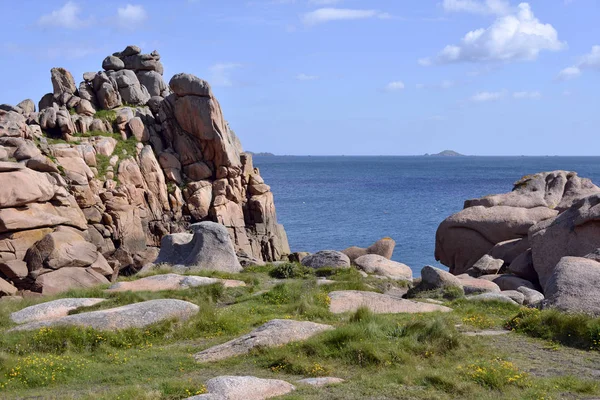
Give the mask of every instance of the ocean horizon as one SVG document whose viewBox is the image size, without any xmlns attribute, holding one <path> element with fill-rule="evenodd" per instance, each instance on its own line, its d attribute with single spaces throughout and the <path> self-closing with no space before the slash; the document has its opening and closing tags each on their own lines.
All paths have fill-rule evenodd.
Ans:
<svg viewBox="0 0 600 400">
<path fill-rule="evenodd" d="M 434 260 L 435 233 L 439 224 L 448 216 L 461 210 L 466 199 L 511 191 L 514 183 L 523 176 L 543 171 L 562 170 L 574 171 L 598 184 L 600 180 L 600 156 L 463 156 L 459 157 L 425 156 L 289 156 L 254 156 L 254 163 L 274 193 L 278 219 L 285 227 L 292 251 L 340 250 L 352 246 L 366 247 L 382 237 L 392 237 L 396 242 L 393 260 L 408 264 L 417 277 L 424 265 L 443 266 Z"/>
</svg>

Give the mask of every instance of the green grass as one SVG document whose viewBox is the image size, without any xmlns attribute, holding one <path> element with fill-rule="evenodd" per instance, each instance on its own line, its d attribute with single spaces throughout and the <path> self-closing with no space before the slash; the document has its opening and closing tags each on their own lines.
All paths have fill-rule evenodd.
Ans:
<svg viewBox="0 0 600 400">
<path fill-rule="evenodd" d="M 568 314 L 553 310 L 524 309 L 507 323 L 507 327 L 518 332 L 524 333 L 530 336 L 544 339 L 559 343 L 568 346 L 588 350 L 600 350 L 600 318 L 593 318 L 587 315 L 581 314 Z"/>
<path fill-rule="evenodd" d="M 584 377 L 564 376 L 537 377 L 526 372 L 527 364 L 512 360 L 515 349 L 507 348 L 505 352 L 490 349 L 485 338 L 465 337 L 459 330 L 500 328 L 522 311 L 518 306 L 500 303 L 477 303 L 460 299 L 444 303 L 455 310 L 451 313 L 376 315 L 363 308 L 353 313 L 335 315 L 329 312 L 328 291 L 351 289 L 382 291 L 396 282 L 361 277 L 355 269 L 322 271 L 335 284 L 318 286 L 316 277 L 297 266 L 287 267 L 266 265 L 249 268 L 239 274 L 207 272 L 200 275 L 244 280 L 247 287 L 225 288 L 219 284 L 178 291 L 104 293 L 104 287 L 71 291 L 51 298 L 0 302 L 0 398 L 121 399 L 181 399 L 204 392 L 206 380 L 219 375 L 248 375 L 285 380 L 293 383 L 299 378 L 317 376 L 338 376 L 348 381 L 322 390 L 298 385 L 296 391 L 284 399 L 362 399 L 366 398 L 447 399 L 539 399 L 562 398 L 564 393 L 580 396 L 599 396 L 598 383 Z M 107 332 L 72 327 L 48 328 L 30 332 L 5 333 L 14 324 L 9 321 L 10 313 L 29 305 L 59 297 L 104 297 L 107 301 L 72 313 L 110 308 L 152 299 L 171 298 L 186 300 L 198 305 L 201 312 L 186 321 L 166 321 L 146 328 Z M 274 318 L 305 320 L 329 324 L 336 328 L 304 341 L 275 348 L 256 348 L 248 355 L 206 364 L 194 363 L 193 354 L 246 333 Z M 292 279 L 280 280 L 272 276 L 295 275 Z M 147 275 L 166 272 L 158 269 Z"/>
<path fill-rule="evenodd" d="M 93 117 L 104 120 L 110 123 L 111 125 L 115 123 L 117 115 L 115 110 L 98 110 Z"/>
</svg>

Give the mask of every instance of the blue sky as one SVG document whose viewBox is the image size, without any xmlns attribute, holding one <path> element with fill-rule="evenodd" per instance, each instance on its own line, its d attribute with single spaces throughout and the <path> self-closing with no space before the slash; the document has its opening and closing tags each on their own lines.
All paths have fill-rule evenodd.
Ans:
<svg viewBox="0 0 600 400">
<path fill-rule="evenodd" d="M 102 58 L 131 44 L 140 45 L 145 53 L 157 49 L 165 66 L 165 80 L 179 72 L 188 72 L 210 81 L 227 118 L 247 150 L 273 152 L 278 154 L 413 155 L 453 149 L 466 154 L 489 155 L 598 155 L 600 66 L 600 7 L 596 0 L 532 0 L 527 3 L 501 0 L 240 0 L 104 1 L 74 0 L 70 2 L 22 0 L 3 7 L 4 16 L 0 31 L 3 38 L 0 67 L 1 102 L 16 104 L 24 98 L 38 99 L 51 89 L 49 69 L 58 65 L 69 69 L 79 82 L 84 72 L 100 70 Z"/>
</svg>

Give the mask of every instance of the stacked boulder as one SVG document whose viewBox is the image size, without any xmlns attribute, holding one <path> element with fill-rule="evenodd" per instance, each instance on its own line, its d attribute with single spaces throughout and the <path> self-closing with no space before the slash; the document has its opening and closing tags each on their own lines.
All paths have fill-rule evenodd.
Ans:
<svg viewBox="0 0 600 400">
<path fill-rule="evenodd" d="M 72 75 L 64 68 L 52 68 L 51 75 L 53 91 L 40 100 L 37 111 L 33 101 L 27 99 L 16 106 L 0 104 L 0 295 L 26 290 L 49 293 L 74 287 L 107 282 L 121 271 L 132 272 L 155 260 L 163 236 L 186 231 L 192 223 L 212 220 L 225 226 L 238 256 L 273 262 L 290 253 L 285 230 L 277 221 L 272 193 L 252 164 L 251 156 L 243 152 L 239 141 L 223 117 L 220 106 L 207 82 L 188 74 L 177 74 L 167 86 L 162 77 L 163 69 L 158 52 L 143 55 L 137 46 L 128 46 L 125 50 L 107 57 L 102 64 L 103 72 L 85 73 L 78 87 Z"/>
<path fill-rule="evenodd" d="M 575 172 L 553 171 L 527 176 L 516 182 L 512 192 L 466 201 L 464 209 L 443 221 L 437 230 L 435 257 L 456 275 L 476 277 L 494 282 L 504 291 L 517 291 L 532 296 L 531 290 L 537 290 L 545 295 L 544 305 L 557 307 L 566 311 L 576 311 L 600 315 L 600 292 L 597 284 L 600 280 L 600 222 L 600 188 L 585 178 L 580 178 Z"/>
</svg>

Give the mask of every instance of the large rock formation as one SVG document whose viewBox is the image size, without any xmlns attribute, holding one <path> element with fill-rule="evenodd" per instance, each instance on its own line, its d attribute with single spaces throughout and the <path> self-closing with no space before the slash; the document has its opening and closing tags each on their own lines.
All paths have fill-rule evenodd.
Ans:
<svg viewBox="0 0 600 400">
<path fill-rule="evenodd" d="M 597 265 L 600 241 L 600 189 L 588 179 L 578 177 L 574 172 L 555 171 L 526 176 L 516 183 L 513 192 L 466 201 L 464 210 L 446 219 L 439 227 L 436 236 L 436 258 L 449 267 L 452 273 L 459 274 L 466 272 L 494 282 L 503 291 L 516 291 L 525 295 L 524 302 L 528 304 L 539 303 L 543 298 L 541 291 L 548 298 L 543 304 L 569 311 L 581 311 L 596 315 L 599 311 L 592 294 L 599 278 Z M 501 260 L 491 269 L 486 267 L 484 272 L 480 265 L 486 260 Z"/>
<path fill-rule="evenodd" d="M 85 73 L 79 86 L 66 68 L 53 68 L 51 72 L 52 90 L 39 101 L 37 112 L 33 101 L 25 100 L 17 106 L 3 106 L 0 110 L 0 262 L 0 279 L 9 282 L 3 293 L 12 288 L 45 292 L 43 284 L 51 285 L 53 293 L 61 285 L 66 289 L 79 280 L 83 286 L 109 282 L 105 277 L 115 277 L 119 271 L 133 272 L 155 259 L 163 236 L 186 231 L 191 224 L 203 221 L 217 222 L 225 226 L 237 256 L 267 261 L 279 260 L 290 252 L 284 228 L 278 224 L 272 194 L 226 121 L 208 83 L 192 75 L 176 74 L 167 86 L 162 77 L 163 69 L 158 52 L 143 55 L 137 46 L 128 46 L 125 50 L 107 57 L 102 64 L 104 71 Z"/>
<path fill-rule="evenodd" d="M 588 179 L 578 177 L 575 172 L 553 171 L 526 176 L 516 182 L 512 192 L 465 201 L 464 209 L 443 221 L 436 234 L 435 258 L 448 267 L 452 273 L 461 274 L 470 268 L 484 255 L 491 251 L 498 243 L 510 240 L 527 238 L 529 229 L 537 223 L 554 217 L 570 207 L 579 200 L 595 193 L 600 193 L 600 189 Z"/>
</svg>

